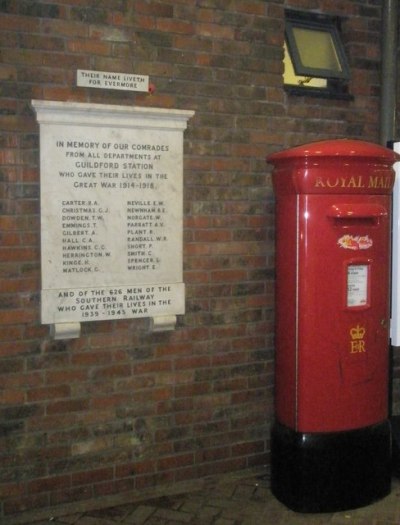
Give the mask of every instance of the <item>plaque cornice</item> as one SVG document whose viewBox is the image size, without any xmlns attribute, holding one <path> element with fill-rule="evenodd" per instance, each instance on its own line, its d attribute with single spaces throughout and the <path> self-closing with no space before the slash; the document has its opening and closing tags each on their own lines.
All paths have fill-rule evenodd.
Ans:
<svg viewBox="0 0 400 525">
<path fill-rule="evenodd" d="M 133 128 L 180 130 L 186 129 L 188 119 L 192 117 L 195 112 L 191 110 L 186 110 L 133 106 L 86 103 L 63 101 L 32 100 L 32 105 L 36 112 L 39 124 L 52 124 L 90 126 L 103 126 Z"/>
</svg>

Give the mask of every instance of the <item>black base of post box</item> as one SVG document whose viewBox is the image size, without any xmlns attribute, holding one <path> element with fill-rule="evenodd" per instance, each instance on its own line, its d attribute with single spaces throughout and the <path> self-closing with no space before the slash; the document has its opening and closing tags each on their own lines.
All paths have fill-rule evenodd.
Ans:
<svg viewBox="0 0 400 525">
<path fill-rule="evenodd" d="M 391 432 L 389 420 L 379 424 L 364 428 L 349 431 L 332 433 L 299 433 L 276 422 L 272 430 L 271 441 L 271 489 L 276 498 L 293 511 L 310 513 L 343 511 L 367 505 L 389 494 L 391 489 Z"/>
<path fill-rule="evenodd" d="M 392 416 L 390 422 L 391 420 L 392 440 L 392 473 L 396 478 L 400 478 L 400 416 Z"/>
</svg>

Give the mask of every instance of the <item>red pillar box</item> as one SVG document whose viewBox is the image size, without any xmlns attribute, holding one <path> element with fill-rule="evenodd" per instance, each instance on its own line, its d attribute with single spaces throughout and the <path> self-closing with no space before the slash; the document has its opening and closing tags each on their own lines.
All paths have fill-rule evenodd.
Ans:
<svg viewBox="0 0 400 525">
<path fill-rule="evenodd" d="M 276 341 L 276 418 L 271 437 L 272 492 L 288 507 L 301 512 L 328 512 L 349 509 L 368 504 L 390 492 L 391 469 L 390 465 L 391 441 L 388 411 L 389 290 L 391 197 L 394 180 L 393 164 L 400 157 L 391 150 L 366 142 L 350 140 L 334 140 L 313 143 L 270 155 L 266 160 L 274 165 L 273 182 L 276 195 L 277 276 Z"/>
</svg>

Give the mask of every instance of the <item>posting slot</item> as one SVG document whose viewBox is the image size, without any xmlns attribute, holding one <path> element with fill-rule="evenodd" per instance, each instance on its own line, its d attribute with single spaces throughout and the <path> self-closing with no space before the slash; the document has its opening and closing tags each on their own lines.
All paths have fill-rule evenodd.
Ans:
<svg viewBox="0 0 400 525">
<path fill-rule="evenodd" d="M 335 226 L 341 227 L 362 225 L 369 226 L 375 226 L 379 224 L 379 220 L 384 217 L 387 217 L 387 211 L 383 206 L 372 203 L 353 203 L 351 204 L 344 203 L 340 204 L 335 204 L 330 207 L 327 214 L 328 217 L 333 220 Z"/>
</svg>

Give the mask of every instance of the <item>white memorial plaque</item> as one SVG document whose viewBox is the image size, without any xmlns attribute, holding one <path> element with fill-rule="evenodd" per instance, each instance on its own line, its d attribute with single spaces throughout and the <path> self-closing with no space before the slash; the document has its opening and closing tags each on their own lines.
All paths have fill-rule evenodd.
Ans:
<svg viewBox="0 0 400 525">
<path fill-rule="evenodd" d="M 40 127 L 42 288 L 42 322 L 46 324 L 67 323 L 98 320 L 176 315 L 184 313 L 184 287 L 182 273 L 182 223 L 183 131 L 193 112 L 189 111 L 44 101 L 33 101 Z"/>
<path fill-rule="evenodd" d="M 347 268 L 347 307 L 355 307 L 366 306 L 368 298 L 368 277 L 369 265 L 349 265 Z"/>
</svg>

